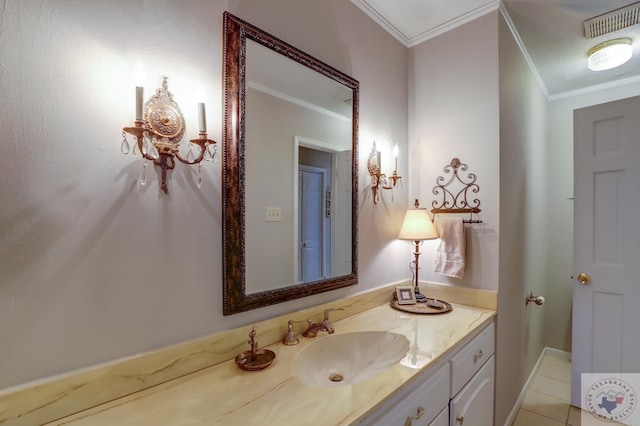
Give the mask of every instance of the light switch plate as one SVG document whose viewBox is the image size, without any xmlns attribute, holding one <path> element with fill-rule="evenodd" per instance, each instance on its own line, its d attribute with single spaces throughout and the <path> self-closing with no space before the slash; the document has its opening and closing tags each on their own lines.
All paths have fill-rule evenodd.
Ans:
<svg viewBox="0 0 640 426">
<path fill-rule="evenodd" d="M 281 220 L 281 208 L 273 207 L 266 207 L 266 216 L 265 220 L 268 222 L 280 222 Z"/>
</svg>

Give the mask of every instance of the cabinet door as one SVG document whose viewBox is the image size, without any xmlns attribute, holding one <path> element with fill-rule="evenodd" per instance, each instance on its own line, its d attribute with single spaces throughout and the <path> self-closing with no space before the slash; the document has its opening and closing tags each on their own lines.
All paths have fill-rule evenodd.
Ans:
<svg viewBox="0 0 640 426">
<path fill-rule="evenodd" d="M 449 424 L 449 410 L 447 406 L 446 408 L 442 410 L 440 414 L 428 425 L 430 426 L 448 426 Z"/>
<path fill-rule="evenodd" d="M 450 426 L 493 426 L 494 378 L 494 357 L 492 356 L 463 389 L 451 400 L 450 409 L 451 413 L 450 420 Z"/>
</svg>

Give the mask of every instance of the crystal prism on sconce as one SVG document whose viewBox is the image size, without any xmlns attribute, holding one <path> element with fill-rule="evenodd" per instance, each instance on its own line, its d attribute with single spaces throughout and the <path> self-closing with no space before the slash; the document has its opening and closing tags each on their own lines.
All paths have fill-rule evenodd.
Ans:
<svg viewBox="0 0 640 426">
<path fill-rule="evenodd" d="M 373 194 L 373 200 L 375 204 L 377 204 L 379 195 L 378 189 L 393 190 L 402 178 L 397 174 L 397 166 L 398 148 L 397 144 L 394 146 L 393 153 L 395 161 L 395 167 L 391 176 L 381 173 L 381 153 L 377 150 L 375 140 L 367 163 L 368 171 L 371 177 L 371 186 Z"/>
<path fill-rule="evenodd" d="M 152 161 L 155 165 L 160 167 L 162 175 L 161 188 L 168 195 L 168 189 L 166 179 L 167 170 L 173 170 L 177 160 L 188 165 L 198 165 L 198 175 L 197 188 L 202 184 L 201 165 L 201 160 L 215 160 L 217 152 L 216 141 L 207 138 L 205 112 L 203 103 L 198 104 L 199 126 L 200 124 L 199 138 L 190 140 L 186 158 L 182 157 L 179 150 L 181 140 L 185 132 L 185 121 L 181 111 L 168 88 L 167 77 L 163 77 L 162 87 L 157 89 L 155 94 L 144 105 L 144 113 L 142 106 L 142 87 L 136 87 L 136 118 L 133 127 L 123 127 L 121 150 L 125 155 L 131 151 L 131 145 L 127 137 L 127 133 L 134 135 L 133 156 L 141 155 L 144 159 L 143 170 L 140 176 L 140 185 L 146 185 L 146 178 L 147 162 Z"/>
</svg>

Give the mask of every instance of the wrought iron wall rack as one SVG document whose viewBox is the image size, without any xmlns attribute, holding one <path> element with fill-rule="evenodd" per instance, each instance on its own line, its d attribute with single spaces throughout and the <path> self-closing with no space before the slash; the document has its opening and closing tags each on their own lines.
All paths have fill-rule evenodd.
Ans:
<svg viewBox="0 0 640 426">
<path fill-rule="evenodd" d="M 468 165 L 461 162 L 459 158 L 453 158 L 450 163 L 443 168 L 444 172 L 451 175 L 447 181 L 444 176 L 439 176 L 436 180 L 436 185 L 431 192 L 437 196 L 441 196 L 441 200 L 433 200 L 431 212 L 435 215 L 438 214 L 460 214 L 469 213 L 469 219 L 463 219 L 463 222 L 472 224 L 479 223 L 483 221 L 473 217 L 481 212 L 480 205 L 480 200 L 476 198 L 469 201 L 470 193 L 478 193 L 480 188 L 476 183 L 477 176 L 473 173 L 468 173 L 465 177 L 461 178 L 458 172 L 464 172 L 468 170 Z M 454 192 L 450 185 L 455 185 L 461 188 L 458 192 Z"/>
</svg>

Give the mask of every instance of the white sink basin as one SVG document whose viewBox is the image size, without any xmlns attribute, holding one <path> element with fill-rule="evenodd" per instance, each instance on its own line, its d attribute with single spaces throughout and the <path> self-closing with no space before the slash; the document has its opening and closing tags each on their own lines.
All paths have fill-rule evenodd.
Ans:
<svg viewBox="0 0 640 426">
<path fill-rule="evenodd" d="M 409 340 L 403 335 L 391 332 L 377 331 L 363 331 L 322 337 L 302 350 L 294 362 L 293 369 L 294 374 L 304 383 L 310 386 L 331 387 L 355 384 L 374 377 L 390 368 L 401 360 L 408 351 L 410 344 Z"/>
</svg>

